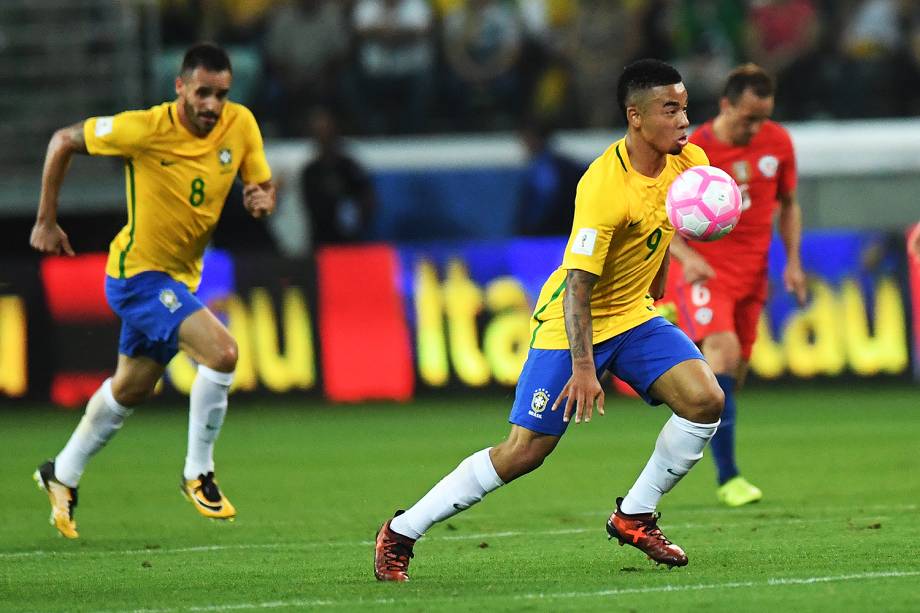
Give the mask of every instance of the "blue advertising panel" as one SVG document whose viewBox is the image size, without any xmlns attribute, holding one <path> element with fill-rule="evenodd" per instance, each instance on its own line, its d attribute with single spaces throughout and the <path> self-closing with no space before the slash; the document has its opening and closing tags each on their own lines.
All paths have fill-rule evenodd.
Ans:
<svg viewBox="0 0 920 613">
<path fill-rule="evenodd" d="M 903 245 L 898 238 L 882 233 L 843 230 L 805 233 L 802 244 L 803 265 L 809 277 L 810 302 L 801 309 L 783 288 L 782 275 L 785 258 L 781 241 L 775 238 L 769 261 L 769 297 L 758 327 L 758 339 L 751 362 L 753 375 L 765 378 L 851 375 L 864 376 L 905 374 L 909 365 L 908 336 Z M 418 243 L 398 245 L 402 268 L 400 282 L 414 343 L 416 365 L 422 385 L 439 387 L 454 383 L 477 387 L 490 384 L 513 386 L 526 354 L 531 311 L 544 281 L 560 262 L 566 239 L 557 237 L 493 241 Z"/>
<path fill-rule="evenodd" d="M 761 377 L 772 378 L 787 374 L 806 378 L 819 375 L 834 376 L 847 373 L 863 376 L 880 375 L 898 375 L 906 372 L 909 364 L 904 246 L 899 237 L 883 233 L 854 230 L 807 231 L 803 237 L 801 249 L 803 267 L 809 278 L 810 302 L 803 308 L 798 308 L 793 297 L 784 291 L 782 277 L 786 257 L 781 241 L 776 237 L 771 247 L 769 262 L 769 298 L 761 321 L 752 359 L 752 370 Z"/>
</svg>

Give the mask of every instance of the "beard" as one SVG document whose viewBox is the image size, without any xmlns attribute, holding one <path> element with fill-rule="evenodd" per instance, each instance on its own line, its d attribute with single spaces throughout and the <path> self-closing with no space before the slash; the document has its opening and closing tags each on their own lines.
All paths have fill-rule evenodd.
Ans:
<svg viewBox="0 0 920 613">
<path fill-rule="evenodd" d="M 206 134 L 210 133 L 216 125 L 216 116 L 215 119 L 215 123 L 209 124 L 202 119 L 203 115 L 197 111 L 193 105 L 186 100 L 183 100 L 183 104 L 185 115 L 189 118 L 191 122 L 201 133 Z M 206 115 L 213 117 L 210 113 Z"/>
</svg>

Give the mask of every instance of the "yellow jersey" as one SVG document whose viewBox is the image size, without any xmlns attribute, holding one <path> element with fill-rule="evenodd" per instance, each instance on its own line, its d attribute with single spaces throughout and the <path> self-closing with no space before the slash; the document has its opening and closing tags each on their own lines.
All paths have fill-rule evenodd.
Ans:
<svg viewBox="0 0 920 613">
<path fill-rule="evenodd" d="M 175 102 L 167 102 L 146 110 L 128 111 L 113 116 L 89 118 L 83 125 L 87 151 L 93 155 L 122 156 L 125 160 L 126 193 L 128 222 L 110 244 L 106 274 L 115 278 L 127 278 L 145 271 L 164 271 L 195 292 L 200 282 L 203 253 L 217 222 L 235 177 L 240 173 L 245 183 L 263 183 L 272 177 L 265 157 L 262 139 L 256 120 L 245 106 L 228 101 L 213 129 L 206 137 L 197 137 L 186 129 L 179 120 Z"/>
<path fill-rule="evenodd" d="M 668 249 L 674 230 L 667 217 L 665 199 L 669 186 L 682 171 L 693 166 L 709 164 L 701 147 L 688 143 L 679 155 L 667 155 L 665 169 L 655 178 L 644 176 L 631 167 L 624 138 L 613 144 L 590 165 L 577 186 L 573 227 L 560 267 L 553 272 L 542 288 L 531 322 L 531 347 L 539 349 L 569 349 L 562 306 L 568 269 L 578 269 L 599 275 L 590 300 L 594 345 L 635 327 L 657 315 L 649 289 Z"/>
</svg>

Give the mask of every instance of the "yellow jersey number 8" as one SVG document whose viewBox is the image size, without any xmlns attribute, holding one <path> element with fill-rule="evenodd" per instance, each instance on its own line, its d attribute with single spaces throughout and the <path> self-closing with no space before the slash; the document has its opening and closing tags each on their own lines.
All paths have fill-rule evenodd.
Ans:
<svg viewBox="0 0 920 613">
<path fill-rule="evenodd" d="M 188 200 L 192 207 L 199 207 L 205 200 L 205 183 L 203 179 L 199 178 L 195 178 L 191 183 L 191 192 Z"/>
</svg>

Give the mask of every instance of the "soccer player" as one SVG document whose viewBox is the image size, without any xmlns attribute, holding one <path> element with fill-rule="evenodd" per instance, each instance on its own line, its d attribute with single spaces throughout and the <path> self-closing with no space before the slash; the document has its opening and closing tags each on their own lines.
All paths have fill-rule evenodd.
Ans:
<svg viewBox="0 0 920 613">
<path fill-rule="evenodd" d="M 661 61 L 646 59 L 627 66 L 619 78 L 617 97 L 628 124 L 626 137 L 613 143 L 589 168 L 578 185 L 572 231 L 561 264 L 543 286 L 532 320 L 531 347 L 518 384 L 509 419 L 512 425 L 509 437 L 498 445 L 473 453 L 406 512 L 399 511 L 378 530 L 375 552 L 375 577 L 387 581 L 406 581 L 414 543 L 436 522 L 442 521 L 479 502 L 486 494 L 539 467 L 559 442 L 572 418 L 576 424 L 590 421 L 594 410 L 603 415 L 604 394 L 597 376 L 607 369 L 629 384 L 651 405 L 666 403 L 673 412 L 658 437 L 651 458 L 625 497 L 616 499 L 616 508 L 605 524 L 609 536 L 636 547 L 658 563 L 681 567 L 689 561 L 683 550 L 666 538 L 657 524 L 656 504 L 701 459 L 704 446 L 717 429 L 724 396 L 698 348 L 676 327 L 658 315 L 651 302 L 663 293 L 668 259 L 667 248 L 674 231 L 667 218 L 664 203 L 668 187 L 682 170 L 709 162 L 700 148 L 688 143 L 687 92 L 678 71 Z"/>
<path fill-rule="evenodd" d="M 233 519 L 237 511 L 220 490 L 214 477 L 213 448 L 226 414 L 228 394 L 237 360 L 237 344 L 226 328 L 194 295 L 201 278 L 203 252 L 221 213 L 227 195 L 238 172 L 244 183 L 244 206 L 255 219 L 274 212 L 275 195 L 258 125 L 248 108 L 227 100 L 233 77 L 228 55 L 216 46 L 201 43 L 187 50 L 175 84 L 177 99 L 146 110 L 129 111 L 108 117 L 94 117 L 57 131 L 51 139 L 44 164 L 40 204 L 29 243 L 41 253 L 75 255 L 67 236 L 57 223 L 58 193 L 74 153 L 124 157 L 128 222 L 111 243 L 106 270 L 105 289 L 108 302 L 122 322 L 116 371 L 91 397 L 79 424 L 59 455 L 39 466 L 34 479 L 48 494 L 52 510 L 51 522 L 66 538 L 78 538 L 74 516 L 78 484 L 88 461 L 116 434 L 134 408 L 149 398 L 172 357 L 181 349 L 198 363 L 198 373 L 191 390 L 187 453 L 180 488 L 199 513 L 213 519 Z"/>
<path fill-rule="evenodd" d="M 769 119 L 774 106 L 774 87 L 772 79 L 758 66 L 747 63 L 731 72 L 725 84 L 718 115 L 693 133 L 690 140 L 704 149 L 712 165 L 721 168 L 733 177 L 741 188 L 743 213 L 736 228 L 718 241 L 689 243 L 678 237 L 671 243 L 671 251 L 676 261 L 672 268 L 667 295 L 676 301 L 679 324 L 699 346 L 713 370 L 725 395 L 725 404 L 720 426 L 710 445 L 716 465 L 718 481 L 717 497 L 724 504 L 735 507 L 761 500 L 763 492 L 740 475 L 735 458 L 736 387 L 744 380 L 756 335 L 757 323 L 766 298 L 767 282 L 767 258 L 775 209 L 779 206 L 779 231 L 785 246 L 787 261 L 783 276 L 785 288 L 803 305 L 807 291 L 806 278 L 800 263 L 801 212 L 796 197 L 796 162 L 792 142 L 785 129 Z"/>
</svg>

